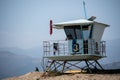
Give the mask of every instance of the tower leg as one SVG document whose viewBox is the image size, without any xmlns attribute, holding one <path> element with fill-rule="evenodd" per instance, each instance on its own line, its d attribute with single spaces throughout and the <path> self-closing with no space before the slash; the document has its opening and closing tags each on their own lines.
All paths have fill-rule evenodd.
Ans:
<svg viewBox="0 0 120 80">
<path fill-rule="evenodd" d="M 62 72 L 63 74 L 65 66 L 65 65 L 67 61 L 64 61 Z"/>
<path fill-rule="evenodd" d="M 99 65 L 99 67 L 103 70 L 104 70 L 97 60 L 94 61 Z"/>
<path fill-rule="evenodd" d="M 54 61 L 54 69 L 55 67 L 54 71 L 57 71 L 56 65 Z"/>
<path fill-rule="evenodd" d="M 49 71 L 51 66 L 52 66 L 55 61 L 54 59 L 51 63 L 46 69 L 42 76 L 42 77 L 46 75 L 45 74 Z"/>
<path fill-rule="evenodd" d="M 90 68 L 88 62 L 87 64 L 87 60 L 85 60 L 85 62 L 87 66 L 90 73 L 92 73 L 91 69 Z"/>
</svg>

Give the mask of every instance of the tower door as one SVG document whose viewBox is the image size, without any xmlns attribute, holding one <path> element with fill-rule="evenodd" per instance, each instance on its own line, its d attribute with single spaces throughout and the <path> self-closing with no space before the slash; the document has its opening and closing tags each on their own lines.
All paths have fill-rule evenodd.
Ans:
<svg viewBox="0 0 120 80">
<path fill-rule="evenodd" d="M 88 54 L 88 40 L 84 40 L 83 43 L 83 50 L 84 54 Z"/>
</svg>

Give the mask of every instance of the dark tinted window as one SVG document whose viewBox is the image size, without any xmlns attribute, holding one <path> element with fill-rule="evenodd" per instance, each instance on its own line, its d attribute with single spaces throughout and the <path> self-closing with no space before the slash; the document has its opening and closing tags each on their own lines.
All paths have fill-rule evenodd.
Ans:
<svg viewBox="0 0 120 80">
<path fill-rule="evenodd" d="M 77 25 L 73 25 L 75 26 L 64 26 L 64 28 L 66 35 L 68 39 L 88 39 L 89 37 L 90 30 L 90 26 L 88 25 L 83 26 Z"/>
</svg>

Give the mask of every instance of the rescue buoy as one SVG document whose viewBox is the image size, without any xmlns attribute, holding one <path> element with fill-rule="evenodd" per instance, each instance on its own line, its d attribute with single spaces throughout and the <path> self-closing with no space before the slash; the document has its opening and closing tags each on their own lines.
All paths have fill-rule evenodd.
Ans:
<svg viewBox="0 0 120 80">
<path fill-rule="evenodd" d="M 50 20 L 50 35 L 52 35 L 52 20 Z"/>
</svg>

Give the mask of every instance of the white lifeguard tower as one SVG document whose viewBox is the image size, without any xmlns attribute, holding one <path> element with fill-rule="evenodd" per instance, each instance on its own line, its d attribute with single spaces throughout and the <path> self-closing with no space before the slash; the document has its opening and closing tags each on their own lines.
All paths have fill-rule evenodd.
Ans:
<svg viewBox="0 0 120 80">
<path fill-rule="evenodd" d="M 45 67 L 45 72 L 53 70 L 57 71 L 61 71 L 63 73 L 67 70 L 72 68 L 73 66 L 79 69 L 83 70 L 87 69 L 91 74 L 92 72 L 91 68 L 92 69 L 97 67 L 96 66 L 100 68 L 101 69 L 103 69 L 101 65 L 96 61 L 102 58 L 106 57 L 106 43 L 105 41 L 101 41 L 102 36 L 105 28 L 109 26 L 109 25 L 99 22 L 93 21 L 93 19 L 91 19 L 95 17 L 91 17 L 91 18 L 87 20 L 88 19 L 83 19 L 71 21 L 58 23 L 52 24 L 51 23 L 52 28 L 57 29 L 65 30 L 64 31 L 66 35 L 66 40 L 46 41 L 43 42 L 44 55 L 43 58 L 45 60 L 43 60 Z M 84 62 L 85 62 L 86 65 L 84 66 L 81 64 L 79 63 Z"/>
</svg>

